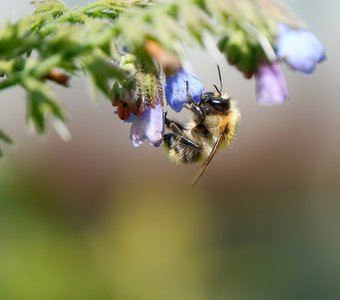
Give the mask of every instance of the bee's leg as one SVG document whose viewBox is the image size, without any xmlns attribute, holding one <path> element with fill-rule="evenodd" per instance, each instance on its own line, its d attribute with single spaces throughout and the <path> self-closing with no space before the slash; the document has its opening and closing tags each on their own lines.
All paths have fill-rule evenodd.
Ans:
<svg viewBox="0 0 340 300">
<path fill-rule="evenodd" d="M 165 112 L 165 124 L 167 128 L 168 128 L 174 133 L 178 135 L 184 135 L 183 130 L 186 128 L 181 124 L 179 123 L 174 121 L 167 118 L 167 112 Z"/>
<path fill-rule="evenodd" d="M 201 147 L 188 138 L 183 136 L 180 136 L 178 139 L 179 141 L 182 145 L 198 149 L 201 149 Z"/>
<path fill-rule="evenodd" d="M 169 148 L 174 148 L 174 146 L 178 146 L 179 144 L 185 147 L 187 147 L 194 148 L 198 150 L 202 148 L 188 138 L 184 136 L 175 134 L 176 133 L 169 133 L 164 135 L 164 141 Z"/>
<path fill-rule="evenodd" d="M 198 117 L 199 121 L 203 122 L 206 116 L 205 114 L 200 107 L 199 104 L 197 104 L 194 102 L 190 103 L 187 103 L 183 106 L 193 112 L 196 117 Z"/>
<path fill-rule="evenodd" d="M 169 133 L 164 135 L 164 145 L 168 148 L 169 152 L 169 158 L 177 162 L 184 163 L 190 163 L 198 161 L 200 157 L 202 151 L 200 146 L 196 144 L 189 139 L 185 137 L 177 135 L 173 133 Z"/>
<path fill-rule="evenodd" d="M 190 110 L 198 117 L 200 121 L 203 121 L 205 118 L 205 114 L 203 110 L 201 108 L 199 102 L 198 104 L 194 102 L 192 97 L 189 92 L 189 84 L 187 80 L 186 82 L 186 91 L 187 101 L 184 105 L 184 107 Z"/>
<path fill-rule="evenodd" d="M 169 135 L 173 135 L 174 138 L 180 143 L 185 146 L 196 147 L 194 148 L 200 149 L 200 147 L 189 139 L 186 135 L 184 131 L 184 126 L 179 123 L 178 123 L 167 118 L 167 113 L 165 113 L 165 123 L 166 127 L 170 129 L 173 132 Z M 166 136 L 167 134 L 163 135 Z"/>
</svg>

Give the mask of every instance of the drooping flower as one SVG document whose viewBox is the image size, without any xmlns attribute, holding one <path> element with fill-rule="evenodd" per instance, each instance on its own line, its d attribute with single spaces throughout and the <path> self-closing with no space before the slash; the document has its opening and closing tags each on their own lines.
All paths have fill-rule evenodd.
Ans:
<svg viewBox="0 0 340 300">
<path fill-rule="evenodd" d="M 287 84 L 279 63 L 275 62 L 271 64 L 261 64 L 258 68 L 256 75 L 256 87 L 257 101 L 261 104 L 265 104 L 270 105 L 283 103 L 288 97 L 288 91 Z"/>
<path fill-rule="evenodd" d="M 140 115 L 135 117 L 131 126 L 130 133 L 130 139 L 134 147 L 138 147 L 146 140 L 151 144 L 157 147 L 161 145 L 164 133 L 165 121 L 164 114 L 161 103 L 157 103 L 154 107 L 149 106 L 145 108 L 144 112 Z"/>
<path fill-rule="evenodd" d="M 188 70 L 182 67 L 181 67 L 177 73 L 173 75 L 166 76 L 165 89 L 165 93 L 167 102 L 171 107 L 174 111 L 179 112 L 182 110 L 184 104 L 187 100 L 187 82 L 188 84 L 188 90 L 194 102 L 198 103 L 200 100 L 200 96 L 204 89 L 202 84 L 198 77 Z"/>
<path fill-rule="evenodd" d="M 306 73 L 312 73 L 314 70 L 317 63 L 321 63 L 326 58 L 324 48 L 314 34 L 308 30 L 304 29 L 299 29 L 295 30 L 284 24 L 280 24 L 278 27 L 277 48 L 276 51 L 278 58 L 284 60 L 295 70 L 300 71 Z"/>
</svg>

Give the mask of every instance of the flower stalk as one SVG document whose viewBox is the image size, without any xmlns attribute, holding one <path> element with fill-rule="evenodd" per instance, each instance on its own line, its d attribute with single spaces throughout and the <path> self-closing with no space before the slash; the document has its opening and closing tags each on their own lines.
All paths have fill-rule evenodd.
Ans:
<svg viewBox="0 0 340 300">
<path fill-rule="evenodd" d="M 47 82 L 51 80 L 67 87 L 74 77 L 85 74 L 91 78 L 94 86 L 113 102 L 119 117 L 124 120 L 133 120 L 131 139 L 134 145 L 139 145 L 141 141 L 147 140 L 155 146 L 159 145 L 163 117 L 160 111 L 164 109 L 164 95 L 168 105 L 176 112 L 181 111 L 188 97 L 186 87 L 192 99 L 198 103 L 200 94 L 204 90 L 199 78 L 182 65 L 183 57 L 178 45 L 204 45 L 203 38 L 207 31 L 214 39 L 219 49 L 231 65 L 235 67 L 248 79 L 255 77 L 257 101 L 262 104 L 281 104 L 288 96 L 287 86 L 279 64 L 286 63 L 294 70 L 311 74 L 317 65 L 326 59 L 325 51 L 318 39 L 306 28 L 304 22 L 276 1 L 268 0 L 191 0 L 179 1 L 131 0 L 127 1 L 105 0 L 96 1 L 81 8 L 71 8 L 57 0 L 32 1 L 36 8 L 33 14 L 13 23 L 5 23 L 0 26 L 0 90 L 15 86 L 23 86 L 27 95 L 28 119 L 34 123 L 39 132 L 45 132 L 45 118 L 49 115 L 64 122 L 64 114 L 51 87 Z M 161 81 L 166 81 L 163 89 Z"/>
</svg>

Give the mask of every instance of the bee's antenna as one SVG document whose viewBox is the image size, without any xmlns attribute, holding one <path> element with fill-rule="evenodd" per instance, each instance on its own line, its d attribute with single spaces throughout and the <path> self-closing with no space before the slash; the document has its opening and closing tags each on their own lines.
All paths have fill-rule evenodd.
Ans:
<svg viewBox="0 0 340 300">
<path fill-rule="evenodd" d="M 220 91 L 223 91 L 223 85 L 222 80 L 221 73 L 219 65 L 217 65 L 218 72 L 220 84 Z"/>
<path fill-rule="evenodd" d="M 217 87 L 216 85 L 213 85 L 216 90 L 221 97 L 221 92 L 220 91 Z"/>
<path fill-rule="evenodd" d="M 216 90 L 220 96 L 222 95 L 221 92 L 223 90 L 223 86 L 222 81 L 221 73 L 219 65 L 217 65 L 218 72 L 220 84 L 220 89 L 218 89 L 216 85 L 213 85 Z"/>
</svg>

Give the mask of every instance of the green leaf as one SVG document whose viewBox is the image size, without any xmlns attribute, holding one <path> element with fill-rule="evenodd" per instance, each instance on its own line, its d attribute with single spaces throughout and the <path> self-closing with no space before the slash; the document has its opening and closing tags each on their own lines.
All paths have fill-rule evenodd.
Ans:
<svg viewBox="0 0 340 300">
<path fill-rule="evenodd" d="M 4 58 L 9 59 L 22 55 L 31 51 L 39 43 L 36 37 L 29 32 L 30 25 L 32 21 L 32 17 L 25 17 L 17 23 L 12 24 L 8 23 L 0 27 L 0 58 Z"/>
<path fill-rule="evenodd" d="M 0 128 L 0 140 L 1 140 L 8 144 L 13 144 L 13 142 L 9 136 L 2 130 Z"/>
<path fill-rule="evenodd" d="M 9 136 L 3 131 L 0 128 L 0 140 L 3 141 L 8 144 L 13 144 L 13 142 Z M 4 156 L 3 155 L 3 153 L 0 147 L 0 157 Z"/>
<path fill-rule="evenodd" d="M 114 79 L 118 79 L 123 80 L 124 76 L 123 72 L 119 69 L 110 61 L 108 57 L 103 54 L 100 50 L 96 50 L 85 58 L 84 59 L 84 67 L 87 71 L 91 78 L 96 88 L 102 91 L 105 95 L 109 97 L 110 93 L 110 80 Z"/>
<path fill-rule="evenodd" d="M 27 112 L 28 120 L 32 121 L 39 133 L 43 133 L 45 130 L 45 119 L 48 114 L 51 114 L 58 119 L 64 121 L 65 119 L 62 109 L 59 107 L 55 101 L 55 95 L 46 83 L 40 81 L 32 78 L 28 78 L 23 82 L 23 86 L 26 90 L 27 94 L 28 108 Z"/>
<path fill-rule="evenodd" d="M 62 3 L 61 1 L 57 0 L 43 0 L 39 1 L 31 1 L 31 2 L 36 8 L 34 12 L 36 14 L 48 14 L 54 17 L 56 17 L 62 14 L 66 8 Z"/>
</svg>

